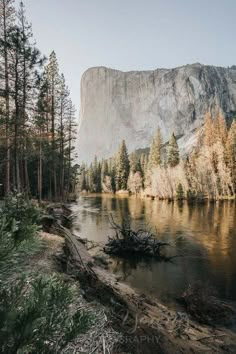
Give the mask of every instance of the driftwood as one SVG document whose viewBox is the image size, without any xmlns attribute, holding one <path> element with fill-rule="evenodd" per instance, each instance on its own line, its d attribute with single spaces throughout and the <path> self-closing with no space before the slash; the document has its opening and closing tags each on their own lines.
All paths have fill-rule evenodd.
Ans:
<svg viewBox="0 0 236 354">
<path fill-rule="evenodd" d="M 123 226 L 118 225 L 113 218 L 111 214 L 109 220 L 112 229 L 114 230 L 115 236 L 113 237 L 109 237 L 107 242 L 104 248 L 104 252 L 109 254 L 118 255 L 134 254 L 138 254 L 143 256 L 154 257 L 161 259 L 167 259 L 167 257 L 163 255 L 162 250 L 171 244 L 156 239 L 156 235 L 152 234 L 151 232 L 140 229 L 137 231 L 132 230 Z"/>
<path fill-rule="evenodd" d="M 124 334 L 120 348 L 117 348 L 116 353 L 121 353 L 124 348 L 130 352 L 135 353 L 199 353 L 215 353 L 236 352 L 236 334 L 227 329 L 214 329 L 210 327 L 201 325 L 190 320 L 186 314 L 172 311 L 149 298 L 143 295 L 139 295 L 131 288 L 125 284 L 118 282 L 115 276 L 111 274 L 107 271 L 97 266 L 93 259 L 86 249 L 84 244 L 79 241 L 70 231 L 61 227 L 66 239 L 66 246 L 67 270 L 80 281 L 81 287 L 84 291 L 86 297 L 90 299 L 95 299 L 106 305 L 110 310 L 110 316 Z"/>
</svg>

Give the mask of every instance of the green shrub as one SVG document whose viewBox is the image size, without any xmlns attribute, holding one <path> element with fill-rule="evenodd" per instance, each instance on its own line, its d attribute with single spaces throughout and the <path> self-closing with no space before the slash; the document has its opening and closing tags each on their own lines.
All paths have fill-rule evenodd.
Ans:
<svg viewBox="0 0 236 354">
<path fill-rule="evenodd" d="M 80 333 L 86 331 L 92 318 L 85 313 L 72 308 L 76 303 L 76 294 L 74 289 L 56 276 L 50 276 L 30 274 L 26 277 L 21 275 L 25 259 L 39 250 L 41 243 L 36 234 L 39 229 L 40 211 L 30 200 L 26 199 L 20 193 L 7 198 L 0 209 L 0 353 L 9 354 L 41 354 L 60 353 L 65 346 Z"/>
<path fill-rule="evenodd" d="M 20 222 L 11 217 L 7 211 L 7 210 L 3 208 L 0 214 L 0 281 L 6 280 L 14 274 L 20 273 L 25 260 L 31 255 L 40 250 L 42 246 L 42 242 L 38 237 L 34 237 L 37 229 L 38 229 L 38 225 L 32 225 L 22 226 Z M 23 239 L 23 229 L 28 232 L 24 234 L 28 237 L 25 239 Z"/>
<path fill-rule="evenodd" d="M 11 232 L 16 242 L 25 240 L 34 237 L 39 228 L 41 214 L 41 210 L 29 199 L 25 195 L 20 193 L 16 193 L 8 196 L 4 201 L 3 205 L 1 209 L 1 218 L 5 216 L 7 221 L 8 231 Z"/>
<path fill-rule="evenodd" d="M 22 278 L 9 287 L 2 287 L 0 291 L 0 352 L 5 354 L 22 353 L 42 354 L 51 353 L 60 353 L 65 346 L 80 333 L 85 332 L 88 328 L 92 318 L 82 311 L 73 310 L 72 304 L 76 301 L 76 294 L 72 287 L 66 284 L 55 276 L 40 276 L 35 279 L 28 281 Z"/>
</svg>

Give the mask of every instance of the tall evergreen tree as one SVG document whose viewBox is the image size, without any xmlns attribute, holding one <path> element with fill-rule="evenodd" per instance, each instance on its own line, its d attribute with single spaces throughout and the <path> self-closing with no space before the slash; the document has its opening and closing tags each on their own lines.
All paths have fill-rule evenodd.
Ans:
<svg viewBox="0 0 236 354">
<path fill-rule="evenodd" d="M 168 164 L 170 167 L 174 167 L 179 164 L 180 161 L 179 150 L 176 138 L 174 134 L 175 133 L 173 133 L 170 139 L 168 149 Z"/>
<path fill-rule="evenodd" d="M 163 140 L 160 128 L 158 128 L 155 134 L 151 144 L 150 151 L 149 159 L 150 169 L 158 166 L 161 165 L 162 161 L 161 150 L 163 144 Z"/>
<path fill-rule="evenodd" d="M 138 169 L 138 165 L 139 163 L 138 158 L 136 152 L 132 152 L 129 157 L 130 168 L 130 172 L 131 172 L 135 173 Z"/>
<path fill-rule="evenodd" d="M 0 66 L 2 74 L 1 87 L 1 96 L 4 100 L 4 107 L 5 105 L 4 114 L 5 135 L 6 141 L 6 151 L 5 164 L 6 168 L 5 189 L 5 193 L 8 194 L 10 190 L 10 152 L 11 145 L 10 138 L 10 83 L 9 62 L 10 50 L 9 37 L 12 29 L 15 23 L 15 17 L 14 0 L 0 0 Z"/>
<path fill-rule="evenodd" d="M 51 128 L 51 147 L 52 169 L 50 174 L 50 178 L 53 178 L 54 194 L 54 198 L 57 199 L 57 186 L 56 153 L 57 148 L 56 141 L 56 131 L 58 114 L 59 96 L 61 82 L 56 54 L 54 50 L 50 55 L 48 64 L 46 69 L 48 86 L 49 90 L 49 104 L 50 108 Z"/>
<path fill-rule="evenodd" d="M 128 155 L 126 145 L 124 139 L 121 144 L 117 155 L 116 172 L 116 189 L 119 190 L 127 190 L 127 182 L 128 180 L 130 167 Z"/>
</svg>

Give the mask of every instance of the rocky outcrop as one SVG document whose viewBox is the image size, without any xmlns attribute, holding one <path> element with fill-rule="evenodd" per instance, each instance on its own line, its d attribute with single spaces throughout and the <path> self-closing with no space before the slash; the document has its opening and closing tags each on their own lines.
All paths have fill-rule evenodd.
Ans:
<svg viewBox="0 0 236 354">
<path fill-rule="evenodd" d="M 99 159 L 111 156 L 117 149 L 122 139 L 126 140 L 129 151 L 149 146 L 151 138 L 155 130 L 160 126 L 165 141 L 168 141 L 170 134 L 173 132 L 180 137 L 179 142 L 183 152 L 194 144 L 196 129 L 202 126 L 205 113 L 209 110 L 213 112 L 219 106 L 228 120 L 236 114 L 236 69 L 207 66 L 195 64 L 172 69 L 159 69 L 152 71 L 143 71 L 123 72 L 102 67 L 92 68 L 85 72 L 81 81 L 81 106 L 78 145 L 79 160 L 89 162 L 97 155 Z"/>
</svg>

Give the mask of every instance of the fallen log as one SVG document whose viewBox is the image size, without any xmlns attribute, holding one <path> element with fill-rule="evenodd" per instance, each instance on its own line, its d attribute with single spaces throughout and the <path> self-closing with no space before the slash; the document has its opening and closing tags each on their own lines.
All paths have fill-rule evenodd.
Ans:
<svg viewBox="0 0 236 354">
<path fill-rule="evenodd" d="M 116 277 L 100 267 L 98 267 L 91 256 L 86 249 L 84 244 L 79 241 L 69 230 L 62 228 L 66 242 L 66 248 L 67 268 L 68 272 L 78 279 L 84 291 L 85 295 L 88 299 L 95 299 L 108 306 L 110 312 L 110 316 L 124 334 L 120 347 L 117 348 L 116 353 L 119 353 L 124 347 L 133 353 L 200 353 L 204 352 L 215 353 L 236 352 L 236 334 L 229 330 L 225 329 L 215 329 L 209 326 L 201 325 L 189 319 L 188 314 L 171 311 L 169 309 L 144 295 L 140 295 L 127 285 L 117 281 Z"/>
</svg>

